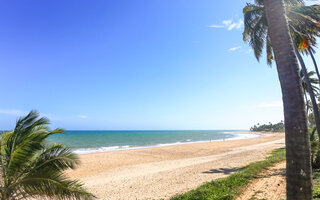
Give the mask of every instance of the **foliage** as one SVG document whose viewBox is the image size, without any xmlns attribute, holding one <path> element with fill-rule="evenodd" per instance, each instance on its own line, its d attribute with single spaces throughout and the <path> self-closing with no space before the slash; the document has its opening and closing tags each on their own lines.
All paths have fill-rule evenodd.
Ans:
<svg viewBox="0 0 320 200">
<path fill-rule="evenodd" d="M 320 200 L 320 171 L 318 170 L 314 170 L 313 173 L 313 199 L 316 200 Z"/>
<path fill-rule="evenodd" d="M 313 71 L 309 71 L 308 74 L 309 79 L 312 86 L 312 89 L 316 95 L 319 95 L 319 88 L 316 86 L 314 86 L 319 84 L 319 80 L 317 78 L 313 77 L 316 73 Z M 302 84 L 304 92 L 308 92 L 309 93 L 310 91 L 310 87 L 309 89 L 307 84 L 303 73 L 301 69 L 300 71 L 300 75 L 302 82 Z"/>
<path fill-rule="evenodd" d="M 301 69 L 300 72 L 300 76 L 302 81 L 302 85 L 305 99 L 306 110 L 307 114 L 308 125 L 309 127 L 313 127 L 316 126 L 315 119 L 313 111 L 313 106 L 310 100 L 308 100 L 308 92 L 310 95 L 310 88 L 309 88 L 307 83 L 306 82 L 306 78 L 303 73 Z M 314 86 L 319 84 L 319 82 L 318 78 L 312 77 L 316 74 L 314 71 L 310 71 L 309 73 L 308 71 L 309 82 L 310 80 L 311 85 L 314 95 L 320 96 L 319 95 L 319 88 L 316 86 Z M 319 108 L 319 105 L 318 106 Z"/>
<path fill-rule="evenodd" d="M 308 123 L 309 127 L 315 127 L 316 126 L 315 122 L 315 118 L 314 113 L 312 108 L 311 106 L 310 111 L 308 114 Z M 320 105 L 318 103 L 318 109 L 320 109 Z M 307 102 L 310 104 L 310 101 Z M 310 105 L 306 105 L 309 106 L 310 108 Z"/>
<path fill-rule="evenodd" d="M 243 187 L 250 183 L 250 180 L 254 179 L 262 170 L 267 168 L 267 167 L 271 166 L 275 163 L 285 160 L 285 149 L 279 149 L 272 151 L 271 155 L 265 160 L 252 163 L 248 165 L 239 171 L 234 173 L 229 176 L 225 178 L 216 179 L 216 180 L 206 183 L 194 190 L 192 190 L 184 194 L 173 197 L 171 200 L 231 200 L 235 198 L 240 192 Z"/>
<path fill-rule="evenodd" d="M 319 153 L 318 155 L 319 148 L 319 144 L 318 137 L 316 133 L 316 128 L 314 128 L 308 132 L 310 132 L 310 138 L 311 154 L 311 159 L 312 165 L 314 169 L 317 168 L 319 168 L 318 164 L 319 158 L 318 159 Z"/>
<path fill-rule="evenodd" d="M 0 141 L 0 200 L 10 200 L 34 198 L 49 199 L 55 198 L 58 199 L 93 199 L 93 195 L 84 190 L 81 183 L 75 180 L 70 180 L 62 173 L 68 169 L 74 169 L 79 162 L 78 157 L 69 149 L 59 144 L 46 145 L 45 140 L 51 135 L 65 132 L 61 129 L 55 129 L 50 132 L 48 126 L 49 120 L 45 118 L 39 118 L 39 114 L 32 110 L 27 116 L 19 118 L 13 131 L 4 132 L 1 136 Z"/>
<path fill-rule="evenodd" d="M 316 37 L 314 36 L 319 36 L 320 28 L 320 5 L 305 6 L 302 0 L 285 0 L 286 15 L 288 19 L 291 36 L 297 45 L 300 50 L 307 53 L 309 50 L 314 51 L 311 46 L 315 46 L 316 42 Z M 268 26 L 265 12 L 264 7 L 264 0 L 255 0 L 254 3 L 248 3 L 243 10 L 244 18 L 244 25 L 243 40 L 249 44 L 253 49 L 255 57 L 259 61 L 263 50 L 265 46 L 266 49 L 267 62 L 270 66 L 274 59 L 273 50 L 268 32 Z"/>
<path fill-rule="evenodd" d="M 264 124 L 260 125 L 259 123 L 250 128 L 250 131 L 263 132 L 284 132 L 284 123 L 282 120 L 281 122 L 274 124 L 273 125 L 270 121 L 269 124 Z"/>
</svg>

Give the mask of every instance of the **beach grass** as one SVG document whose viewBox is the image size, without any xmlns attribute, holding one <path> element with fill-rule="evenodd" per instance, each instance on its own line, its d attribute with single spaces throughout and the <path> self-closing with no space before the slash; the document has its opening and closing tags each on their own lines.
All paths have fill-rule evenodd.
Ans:
<svg viewBox="0 0 320 200">
<path fill-rule="evenodd" d="M 313 185 L 314 183 L 313 190 L 314 190 L 313 193 L 313 199 L 316 200 L 320 200 L 320 170 L 315 170 L 313 173 Z"/>
<path fill-rule="evenodd" d="M 225 178 L 220 178 L 206 183 L 199 187 L 184 194 L 178 195 L 170 199 L 172 200 L 233 200 L 236 196 L 240 194 L 241 190 L 244 186 L 248 185 L 252 179 L 256 178 L 261 171 L 281 161 L 285 160 L 285 148 L 280 148 L 282 149 L 277 149 L 272 151 L 266 159 L 262 161 L 254 162 L 244 167 L 238 171 Z M 320 193 L 320 185 L 319 187 L 319 195 Z M 319 176 L 320 178 L 320 171 Z"/>
</svg>

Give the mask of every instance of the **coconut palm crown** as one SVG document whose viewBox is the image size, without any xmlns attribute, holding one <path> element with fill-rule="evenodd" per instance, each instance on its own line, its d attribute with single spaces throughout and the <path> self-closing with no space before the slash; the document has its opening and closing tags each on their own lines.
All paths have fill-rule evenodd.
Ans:
<svg viewBox="0 0 320 200">
<path fill-rule="evenodd" d="M 65 176 L 63 172 L 68 169 L 74 169 L 79 162 L 78 157 L 69 149 L 59 144 L 54 144 L 48 145 L 45 141 L 50 135 L 64 133 L 64 129 L 55 129 L 51 131 L 48 129 L 49 120 L 45 118 L 39 118 L 39 114 L 32 110 L 27 116 L 19 118 L 13 131 L 3 132 L 0 139 L 0 200 L 13 200 L 34 198 L 47 199 L 64 199 L 87 200 L 92 199 L 95 197 L 85 190 L 80 182 L 76 180 L 70 180 Z"/>
<path fill-rule="evenodd" d="M 307 53 L 311 51 L 311 52 L 315 52 L 312 47 L 316 45 L 316 37 L 319 36 L 320 30 L 320 5 L 305 6 L 302 0 L 285 0 L 286 10 L 287 19 L 288 19 L 290 33 L 292 38 L 297 45 L 300 51 Z M 244 18 L 244 25 L 243 40 L 248 43 L 253 49 L 255 57 L 259 60 L 262 55 L 263 48 L 265 47 L 266 49 L 267 62 L 270 66 L 274 59 L 273 52 L 268 31 L 268 26 L 264 6 L 264 0 L 255 0 L 254 3 L 247 3 L 243 10 Z"/>
</svg>

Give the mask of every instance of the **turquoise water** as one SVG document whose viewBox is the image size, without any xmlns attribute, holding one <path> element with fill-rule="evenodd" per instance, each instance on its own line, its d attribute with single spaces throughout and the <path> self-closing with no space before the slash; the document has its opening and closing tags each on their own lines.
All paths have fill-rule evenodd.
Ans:
<svg viewBox="0 0 320 200">
<path fill-rule="evenodd" d="M 224 130 L 191 130 L 159 131 L 90 131 L 86 130 L 84 131 L 68 131 L 64 134 L 59 134 L 51 136 L 48 140 L 52 143 L 61 143 L 73 149 L 77 153 L 89 153 L 130 149 L 144 148 L 148 147 L 174 145 L 180 144 L 214 140 L 224 140 L 248 138 L 256 137 L 257 135 L 240 133 L 236 131 Z"/>
</svg>

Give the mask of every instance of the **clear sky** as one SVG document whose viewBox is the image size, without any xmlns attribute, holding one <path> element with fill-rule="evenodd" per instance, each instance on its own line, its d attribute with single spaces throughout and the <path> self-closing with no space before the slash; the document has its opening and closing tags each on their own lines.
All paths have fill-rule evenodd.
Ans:
<svg viewBox="0 0 320 200">
<path fill-rule="evenodd" d="M 52 120 L 52 127 L 62 127 L 68 129 L 119 129 L 123 130 L 134 129 L 249 129 L 254 123 L 276 122 L 283 119 L 280 87 L 275 66 L 268 67 L 264 58 L 258 64 L 250 49 L 242 40 L 242 10 L 247 0 L 226 0 L 222 1 L 200 0 L 59 0 L 52 1 L 34 0 L 2 0 L 0 4 L 0 87 L 1 94 L 0 105 L 0 129 L 12 129 L 17 118 L 34 108 Z M 307 60 L 308 68 L 313 69 L 310 60 Z"/>
</svg>

